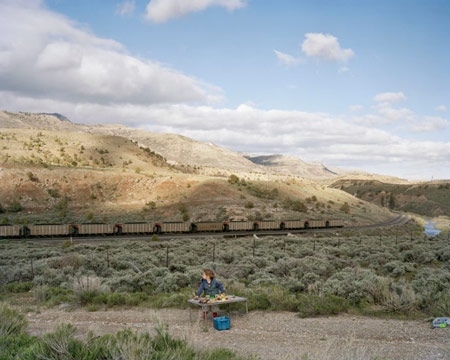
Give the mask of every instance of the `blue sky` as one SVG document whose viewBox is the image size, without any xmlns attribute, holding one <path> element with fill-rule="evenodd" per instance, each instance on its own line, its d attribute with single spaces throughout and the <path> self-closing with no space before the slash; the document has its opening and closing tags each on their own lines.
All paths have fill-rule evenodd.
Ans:
<svg viewBox="0 0 450 360">
<path fill-rule="evenodd" d="M 448 122 L 450 107 L 450 2 L 446 0 L 346 1 L 144 0 L 130 1 L 0 0 L 0 37 L 0 107 L 6 110 L 60 112 L 79 123 L 119 123 L 149 130 L 180 133 L 203 141 L 210 141 L 236 150 L 258 154 L 279 153 L 298 156 L 307 161 L 320 161 L 326 164 L 415 179 L 450 178 L 450 127 Z M 24 19 L 23 23 L 10 20 L 15 17 Z"/>
</svg>

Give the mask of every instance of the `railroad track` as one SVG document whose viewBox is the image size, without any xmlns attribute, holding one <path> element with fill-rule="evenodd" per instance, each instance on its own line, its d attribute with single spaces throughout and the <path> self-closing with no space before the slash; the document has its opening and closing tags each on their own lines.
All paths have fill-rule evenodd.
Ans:
<svg viewBox="0 0 450 360">
<path fill-rule="evenodd" d="M 315 233 L 330 232 L 340 230 L 353 231 L 376 228 L 380 228 L 394 226 L 400 226 L 405 224 L 412 218 L 408 215 L 400 215 L 385 222 L 371 225 L 351 226 L 340 228 L 329 228 L 290 230 L 268 230 L 227 232 L 212 232 L 173 234 L 158 234 L 158 240 L 165 240 L 191 238 L 233 238 L 253 236 L 256 233 L 258 237 L 273 236 L 285 236 L 289 234 L 296 234 Z M 50 238 L 33 238 L 25 240 L 28 242 L 34 242 L 50 244 L 69 240 L 76 244 L 93 243 L 97 242 L 114 241 L 118 239 L 133 241 L 152 238 L 152 235 L 116 235 L 114 236 L 93 236 L 83 237 L 79 236 L 70 238 L 66 237 Z"/>
</svg>

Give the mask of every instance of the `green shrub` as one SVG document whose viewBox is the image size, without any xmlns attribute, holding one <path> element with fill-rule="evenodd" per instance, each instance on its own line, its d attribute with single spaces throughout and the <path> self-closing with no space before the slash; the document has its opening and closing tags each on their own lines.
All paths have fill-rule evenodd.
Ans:
<svg viewBox="0 0 450 360">
<path fill-rule="evenodd" d="M 238 184 L 239 182 L 239 177 L 237 177 L 237 176 L 233 174 L 229 176 L 228 182 L 231 184 Z"/>
<path fill-rule="evenodd" d="M 125 305 L 126 303 L 127 295 L 129 294 L 121 293 L 113 293 L 108 296 L 107 304 L 110 306 L 112 306 Z"/>
<path fill-rule="evenodd" d="M 59 189 L 48 189 L 47 191 L 50 196 L 54 198 L 60 198 L 61 196 L 58 190 Z"/>
<path fill-rule="evenodd" d="M 8 284 L 1 287 L 1 292 L 12 293 L 21 293 L 30 291 L 33 287 L 34 284 L 31 282 L 15 282 Z"/>
<path fill-rule="evenodd" d="M 66 249 L 75 245 L 74 244 L 73 242 L 68 240 L 64 240 L 61 245 L 62 250 L 63 249 Z"/>
<path fill-rule="evenodd" d="M 5 304 L 0 304 L 0 337 L 12 335 L 16 335 L 20 333 L 24 330 L 27 325 L 27 322 L 23 315 L 17 312 L 16 310 L 8 308 Z"/>
<path fill-rule="evenodd" d="M 76 302 L 81 305 L 85 305 L 91 303 L 96 296 L 101 293 L 106 291 L 102 285 L 99 278 L 95 276 L 82 276 L 74 279 L 72 287 Z"/>
<path fill-rule="evenodd" d="M 334 315 L 338 314 L 342 312 L 346 312 L 350 307 L 350 302 L 344 298 L 332 295 L 316 296 L 314 295 L 300 294 L 297 296 L 298 302 L 298 306 L 299 316 L 302 318 L 318 316 L 330 315 Z"/>
<path fill-rule="evenodd" d="M 245 205 L 245 208 L 249 209 L 254 208 L 254 203 L 250 201 L 247 201 Z"/>
<path fill-rule="evenodd" d="M 10 212 L 19 212 L 23 210 L 21 203 L 16 199 L 15 199 L 11 202 L 10 202 L 7 208 L 7 211 Z"/>
<path fill-rule="evenodd" d="M 340 211 L 345 212 L 343 213 L 349 214 L 350 212 L 350 208 L 348 203 L 346 202 L 340 207 Z"/>
</svg>

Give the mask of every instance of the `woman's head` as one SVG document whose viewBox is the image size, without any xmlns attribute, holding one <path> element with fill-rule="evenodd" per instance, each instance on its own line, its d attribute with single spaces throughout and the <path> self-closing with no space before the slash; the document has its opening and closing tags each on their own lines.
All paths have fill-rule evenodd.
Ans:
<svg viewBox="0 0 450 360">
<path fill-rule="evenodd" d="M 204 269 L 203 272 L 203 274 L 202 278 L 206 280 L 208 278 L 213 279 L 215 276 L 214 271 L 210 269 Z"/>
</svg>

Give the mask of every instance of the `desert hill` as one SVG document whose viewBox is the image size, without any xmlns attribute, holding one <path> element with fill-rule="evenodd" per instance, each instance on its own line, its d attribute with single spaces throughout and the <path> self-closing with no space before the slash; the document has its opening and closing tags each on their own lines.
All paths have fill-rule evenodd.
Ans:
<svg viewBox="0 0 450 360">
<path fill-rule="evenodd" d="M 31 128 L 0 128 L 0 223 L 74 222 L 105 221 L 136 221 L 171 220 L 175 221 L 267 219 L 292 218 L 342 218 L 347 223 L 371 223 L 385 220 L 391 216 L 389 209 L 381 209 L 376 205 L 362 201 L 343 191 L 318 184 L 317 181 L 289 175 L 269 175 L 256 172 L 236 171 L 233 177 L 230 171 L 220 171 L 208 176 L 196 169 L 170 164 L 164 157 L 139 143 L 120 136 L 72 131 L 75 125 L 59 120 L 53 124 L 68 127 L 67 131 L 43 130 Z M 52 115 L 41 115 L 40 125 L 55 122 Z"/>
<path fill-rule="evenodd" d="M 302 176 L 308 178 L 308 177 L 313 178 L 334 177 L 338 175 L 351 173 L 353 172 L 341 169 L 327 167 L 323 164 L 307 163 L 296 157 L 277 154 L 272 155 L 256 156 L 245 155 L 246 158 L 256 164 L 263 166 L 272 172 Z"/>
<path fill-rule="evenodd" d="M 147 147 L 161 155 L 173 164 L 222 169 L 229 171 L 252 172 L 300 176 L 313 179 L 334 177 L 343 174 L 354 173 L 340 169 L 331 169 L 321 164 L 310 164 L 291 156 L 278 155 L 258 156 L 248 156 L 211 143 L 202 142 L 177 134 L 168 134 L 139 130 L 120 125 L 83 125 L 72 123 L 61 114 L 54 114 L 14 113 L 0 110 L 0 128 L 27 128 L 109 135 L 120 136 L 134 141 L 142 146 Z M 208 175 L 212 173 L 211 169 L 205 169 L 204 173 Z"/>
<path fill-rule="evenodd" d="M 378 180 L 340 179 L 331 184 L 332 187 L 345 191 L 365 201 L 371 202 L 382 207 L 389 207 L 390 209 L 416 213 L 421 215 L 433 217 L 440 216 L 448 216 L 450 213 L 450 181 L 417 182 L 413 183 L 401 183 L 383 182 Z"/>
</svg>

